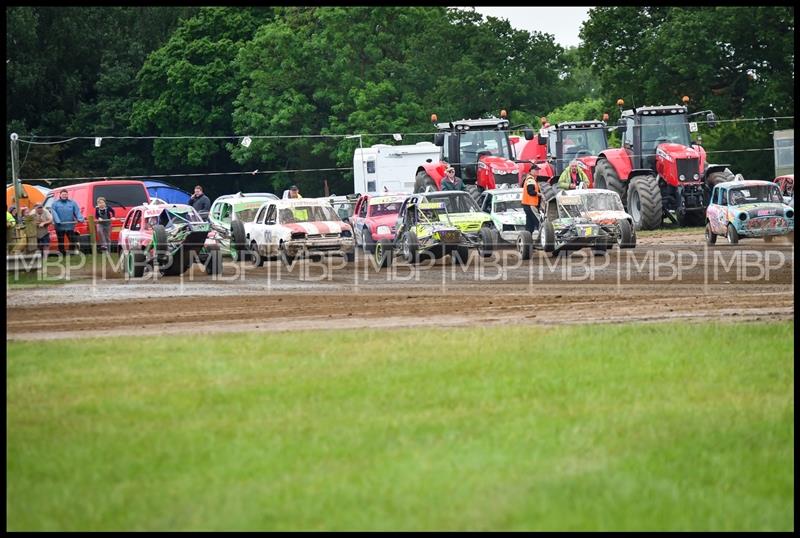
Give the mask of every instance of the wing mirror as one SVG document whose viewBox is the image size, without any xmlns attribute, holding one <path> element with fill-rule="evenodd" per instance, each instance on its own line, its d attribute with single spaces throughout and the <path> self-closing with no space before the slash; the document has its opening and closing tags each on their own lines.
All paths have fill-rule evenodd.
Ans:
<svg viewBox="0 0 800 538">
<path fill-rule="evenodd" d="M 436 133 L 434 136 L 434 143 L 435 145 L 440 147 L 444 145 L 445 135 L 444 133 Z"/>
</svg>

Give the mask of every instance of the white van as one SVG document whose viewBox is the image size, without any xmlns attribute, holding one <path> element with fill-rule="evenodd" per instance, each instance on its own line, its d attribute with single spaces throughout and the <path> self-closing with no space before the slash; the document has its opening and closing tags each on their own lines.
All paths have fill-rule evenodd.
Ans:
<svg viewBox="0 0 800 538">
<path fill-rule="evenodd" d="M 421 142 L 413 145 L 395 145 L 379 144 L 366 148 L 359 148 L 355 150 L 353 161 L 354 175 L 354 193 L 381 192 L 412 193 L 414 189 L 416 171 L 425 161 L 439 162 L 440 148 L 429 142 Z"/>
</svg>

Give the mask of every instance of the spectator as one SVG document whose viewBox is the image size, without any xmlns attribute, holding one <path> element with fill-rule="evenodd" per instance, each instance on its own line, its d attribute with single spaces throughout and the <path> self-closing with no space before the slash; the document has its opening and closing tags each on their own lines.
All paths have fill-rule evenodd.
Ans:
<svg viewBox="0 0 800 538">
<path fill-rule="evenodd" d="M 289 198 L 291 199 L 302 198 L 302 197 L 299 192 L 299 188 L 295 185 L 292 185 L 289 190 Z"/>
<path fill-rule="evenodd" d="M 53 223 L 53 218 L 49 211 L 43 208 L 42 204 L 38 203 L 34 205 L 33 220 L 35 224 L 37 242 L 37 248 L 41 251 L 43 256 L 45 256 L 49 246 L 50 239 L 49 224 Z"/>
<path fill-rule="evenodd" d="M 16 220 L 14 216 L 11 212 L 9 207 L 7 211 L 7 252 L 10 252 L 12 247 L 15 240 L 15 234 Z"/>
<path fill-rule="evenodd" d="M 95 208 L 95 214 L 97 225 L 97 229 L 99 241 L 99 249 L 103 251 L 107 251 L 110 243 L 112 220 L 111 220 L 115 215 L 114 209 L 108 206 L 104 197 L 97 197 L 97 205 Z"/>
<path fill-rule="evenodd" d="M 462 179 L 455 175 L 455 171 L 453 167 L 449 166 L 445 169 L 445 174 L 442 180 L 441 185 L 441 191 L 462 190 L 466 190 Z"/>
<path fill-rule="evenodd" d="M 559 189 L 566 190 L 576 188 L 581 183 L 585 189 L 589 187 L 589 178 L 579 165 L 577 160 L 572 160 L 568 168 L 563 171 L 559 178 L 558 185 Z"/>
<path fill-rule="evenodd" d="M 64 237 L 67 236 L 71 245 L 77 250 L 78 248 L 78 235 L 74 230 L 75 222 L 86 222 L 76 202 L 68 199 L 68 192 L 65 188 L 60 191 L 60 198 L 52 204 L 52 215 L 56 230 L 59 251 L 62 255 L 66 255 L 66 251 L 64 245 Z"/>
<path fill-rule="evenodd" d="M 189 201 L 189 205 L 193 207 L 204 220 L 207 220 L 209 210 L 211 205 L 210 200 L 203 192 L 203 186 L 198 185 L 194 187 L 194 192 Z"/>
</svg>

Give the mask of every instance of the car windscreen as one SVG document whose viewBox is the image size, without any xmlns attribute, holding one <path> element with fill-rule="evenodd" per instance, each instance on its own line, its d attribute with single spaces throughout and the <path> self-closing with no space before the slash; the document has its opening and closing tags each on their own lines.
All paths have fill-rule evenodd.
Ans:
<svg viewBox="0 0 800 538">
<path fill-rule="evenodd" d="M 287 224 L 309 222 L 334 221 L 340 220 L 333 211 L 333 207 L 320 205 L 310 205 L 306 206 L 299 205 L 289 208 L 283 208 L 279 210 L 279 223 L 283 224 Z"/>
<path fill-rule="evenodd" d="M 731 206 L 753 203 L 763 203 L 767 202 L 776 203 L 780 203 L 784 200 L 777 185 L 757 185 L 753 186 L 735 188 L 730 190 L 729 197 L 730 204 Z"/>
<path fill-rule="evenodd" d="M 93 192 L 94 204 L 97 205 L 97 198 L 101 197 L 105 198 L 107 205 L 114 207 L 133 207 L 147 203 L 147 193 L 143 184 L 124 184 L 120 185 L 96 185 Z"/>
<path fill-rule="evenodd" d="M 583 196 L 588 211 L 624 211 L 620 198 L 618 196 L 608 193 L 598 193 L 594 194 Z"/>
<path fill-rule="evenodd" d="M 401 205 L 402 201 L 395 202 L 374 204 L 369 205 L 369 215 L 374 216 L 393 215 L 398 213 Z"/>
<path fill-rule="evenodd" d="M 236 211 L 237 218 L 243 222 L 251 222 L 254 220 L 255 216 L 258 211 L 259 207 L 255 207 L 253 208 L 249 208 Z"/>
<path fill-rule="evenodd" d="M 562 196 L 558 198 L 558 208 L 559 218 L 576 218 L 581 217 L 585 207 L 585 201 L 579 196 Z"/>
<path fill-rule="evenodd" d="M 441 196 L 433 196 L 426 198 L 431 202 L 443 202 L 447 212 L 451 214 L 458 213 L 481 212 L 475 201 L 468 193 L 455 193 L 451 195 Z"/>
<path fill-rule="evenodd" d="M 501 213 L 509 211 L 513 211 L 517 210 L 522 211 L 522 206 L 520 198 L 513 197 L 509 197 L 503 198 L 497 197 L 493 203 L 493 212 L 497 213 Z"/>
</svg>

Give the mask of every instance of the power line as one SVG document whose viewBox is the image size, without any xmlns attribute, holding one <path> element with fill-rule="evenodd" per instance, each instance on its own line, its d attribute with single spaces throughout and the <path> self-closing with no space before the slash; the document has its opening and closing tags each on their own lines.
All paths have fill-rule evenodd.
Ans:
<svg viewBox="0 0 800 538">
<path fill-rule="evenodd" d="M 224 172 L 195 173 L 173 174 L 134 175 L 120 176 L 75 177 L 65 178 L 34 178 L 26 179 L 26 181 L 44 181 L 48 182 L 57 181 L 73 181 L 77 180 L 88 181 L 96 181 L 116 179 L 143 179 L 166 178 L 195 177 L 209 177 L 239 175 L 239 176 L 284 173 L 315 172 L 326 171 L 352 171 L 353 167 L 346 167 L 344 168 L 319 168 L 305 169 L 283 170 L 268 170 L 262 171 L 257 169 L 252 171 Z"/>
</svg>

